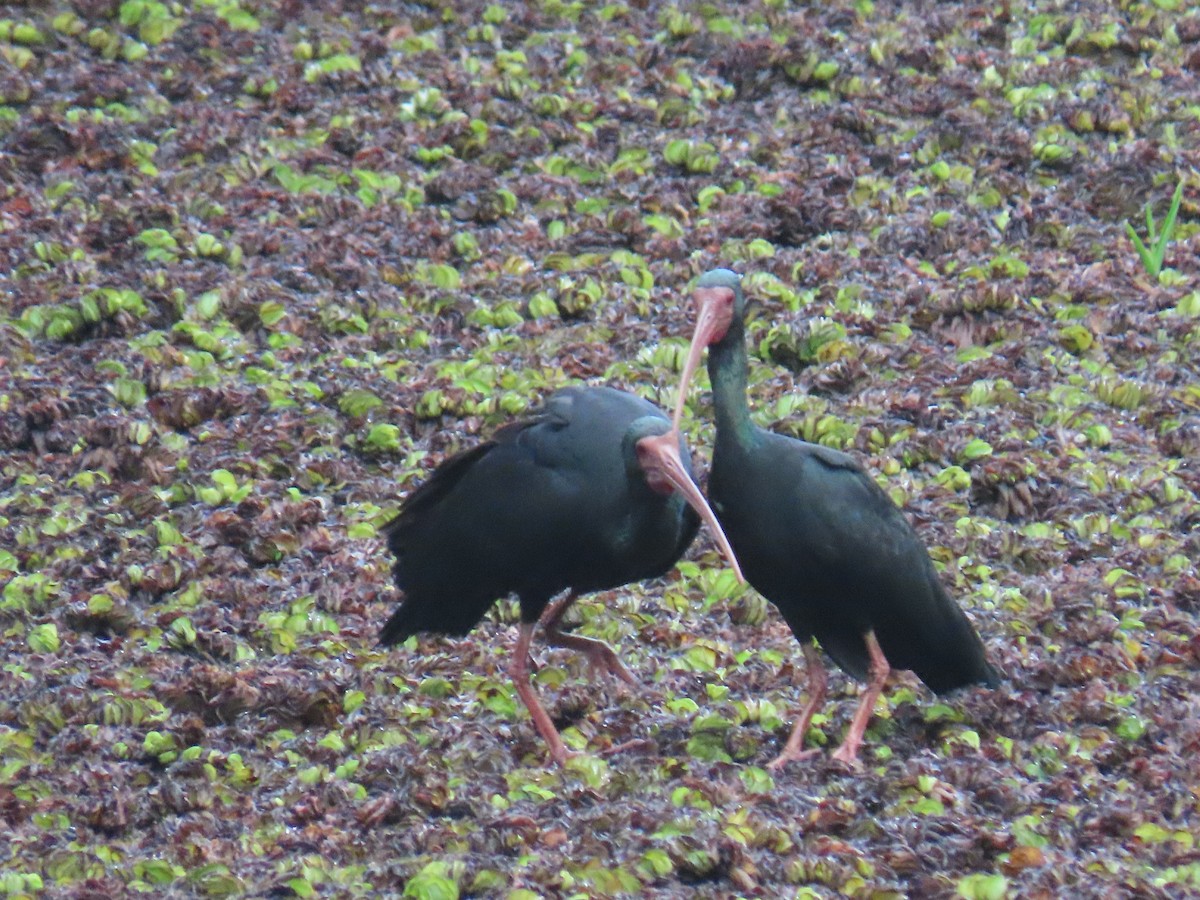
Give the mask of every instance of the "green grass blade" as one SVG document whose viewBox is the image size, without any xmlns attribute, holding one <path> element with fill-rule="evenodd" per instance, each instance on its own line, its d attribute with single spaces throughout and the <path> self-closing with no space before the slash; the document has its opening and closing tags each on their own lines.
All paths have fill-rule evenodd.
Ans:
<svg viewBox="0 0 1200 900">
<path fill-rule="evenodd" d="M 1176 188 L 1168 212 L 1163 222 L 1162 229 L 1154 249 L 1156 267 L 1155 276 L 1160 271 L 1166 250 L 1173 236 L 1178 212 L 1181 204 L 1184 184 L 1181 179 Z"/>
<path fill-rule="evenodd" d="M 1148 272 L 1151 270 L 1153 263 L 1150 252 L 1136 232 L 1132 225 L 1127 222 L 1125 225 L 1127 234 L 1129 237 L 1140 257 L 1144 266 Z M 1157 273 L 1150 273 L 1156 276 Z"/>
</svg>

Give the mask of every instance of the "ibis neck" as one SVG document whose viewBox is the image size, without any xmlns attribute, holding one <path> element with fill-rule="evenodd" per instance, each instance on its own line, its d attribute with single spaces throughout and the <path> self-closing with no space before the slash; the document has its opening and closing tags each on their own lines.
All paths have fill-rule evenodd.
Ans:
<svg viewBox="0 0 1200 900">
<path fill-rule="evenodd" d="M 739 440 L 749 440 L 753 430 L 747 401 L 748 359 L 745 346 L 744 327 L 740 319 L 735 318 L 722 340 L 710 347 L 707 365 L 713 392 L 716 422 L 718 435 L 725 434 Z"/>
</svg>

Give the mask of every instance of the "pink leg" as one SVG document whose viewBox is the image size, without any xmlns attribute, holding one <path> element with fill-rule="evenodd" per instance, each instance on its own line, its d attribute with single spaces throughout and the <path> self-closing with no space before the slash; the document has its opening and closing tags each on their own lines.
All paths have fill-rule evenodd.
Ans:
<svg viewBox="0 0 1200 900">
<path fill-rule="evenodd" d="M 614 651 L 605 642 L 576 635 L 564 634 L 560 629 L 560 621 L 576 598 L 575 592 L 571 591 L 547 607 L 540 619 L 541 624 L 545 630 L 547 642 L 553 646 L 568 647 L 586 655 L 592 674 L 600 673 L 614 676 L 630 685 L 637 686 L 638 682 L 621 662 Z"/>
<path fill-rule="evenodd" d="M 789 762 L 803 760 L 819 753 L 817 749 L 803 750 L 804 740 L 814 714 L 824 702 L 827 688 L 827 675 L 818 652 L 810 640 L 802 645 L 805 658 L 810 698 L 800 715 L 781 754 L 767 766 L 771 769 L 777 770 Z"/>
<path fill-rule="evenodd" d="M 529 681 L 529 649 L 535 624 L 522 622 L 519 627 L 518 639 L 513 657 L 509 667 L 509 674 L 513 681 L 519 696 L 526 706 L 540 735 L 549 747 L 550 755 L 555 763 L 562 765 L 570 754 L 561 739 L 560 735 L 539 701 Z"/>
<path fill-rule="evenodd" d="M 870 658 L 868 683 L 843 744 L 833 755 L 833 759 L 850 764 L 855 763 L 862 740 L 876 703 L 881 694 L 890 671 L 890 665 L 885 657 L 873 631 L 868 631 L 864 636 Z"/>
<path fill-rule="evenodd" d="M 539 623 L 544 629 L 556 626 L 567 610 L 576 600 L 577 596 L 574 590 L 568 590 L 556 599 L 549 603 L 539 618 Z"/>
</svg>

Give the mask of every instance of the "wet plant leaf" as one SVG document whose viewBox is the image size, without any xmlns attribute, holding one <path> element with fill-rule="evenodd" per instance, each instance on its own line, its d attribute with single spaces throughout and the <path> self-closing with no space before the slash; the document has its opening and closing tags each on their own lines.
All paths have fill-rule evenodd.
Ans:
<svg viewBox="0 0 1200 900">
<path fill-rule="evenodd" d="M 61 647 L 57 626 L 53 623 L 44 623 L 31 629 L 28 636 L 28 645 L 31 650 L 37 653 L 54 653 Z"/>
</svg>

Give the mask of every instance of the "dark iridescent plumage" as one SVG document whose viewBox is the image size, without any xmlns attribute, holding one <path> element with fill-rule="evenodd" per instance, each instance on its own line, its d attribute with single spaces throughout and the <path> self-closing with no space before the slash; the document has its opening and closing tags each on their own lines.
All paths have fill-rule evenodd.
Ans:
<svg viewBox="0 0 1200 900">
<path fill-rule="evenodd" d="M 941 692 L 975 683 L 995 686 L 998 678 L 970 621 L 946 592 L 919 537 L 885 492 L 847 454 L 761 429 L 751 422 L 746 397 L 748 365 L 743 325 L 744 302 L 737 274 L 717 269 L 698 280 L 696 292 L 701 311 L 680 397 L 705 345 L 709 348 L 708 369 L 713 388 L 717 430 L 708 494 L 750 584 L 777 607 L 805 649 L 813 684 L 812 697 L 778 763 L 801 756 L 804 732 L 824 693 L 824 672 L 810 642 L 813 637 L 848 674 L 871 683 L 838 758 L 852 761 L 889 666 L 913 670 L 933 691 Z"/>
<path fill-rule="evenodd" d="M 384 528 L 389 548 L 395 555 L 394 576 L 405 597 L 381 631 L 381 642 L 390 645 L 419 632 L 463 634 L 474 628 L 494 601 L 515 592 L 521 607 L 521 630 L 510 670 L 519 691 L 556 760 L 566 757 L 565 748 L 528 684 L 527 659 L 531 631 L 542 617 L 549 642 L 585 651 L 594 667 L 633 681 L 610 648 L 600 642 L 558 631 L 559 620 L 576 595 L 611 588 L 666 573 L 694 539 L 701 519 L 688 503 L 704 503 L 692 477 L 687 453 L 667 417 L 651 403 L 630 394 L 606 387 L 571 387 L 555 393 L 534 416 L 499 429 L 491 439 L 444 462 L 405 502 L 396 518 Z M 552 597 L 568 589 L 568 597 L 546 610 Z"/>
</svg>

